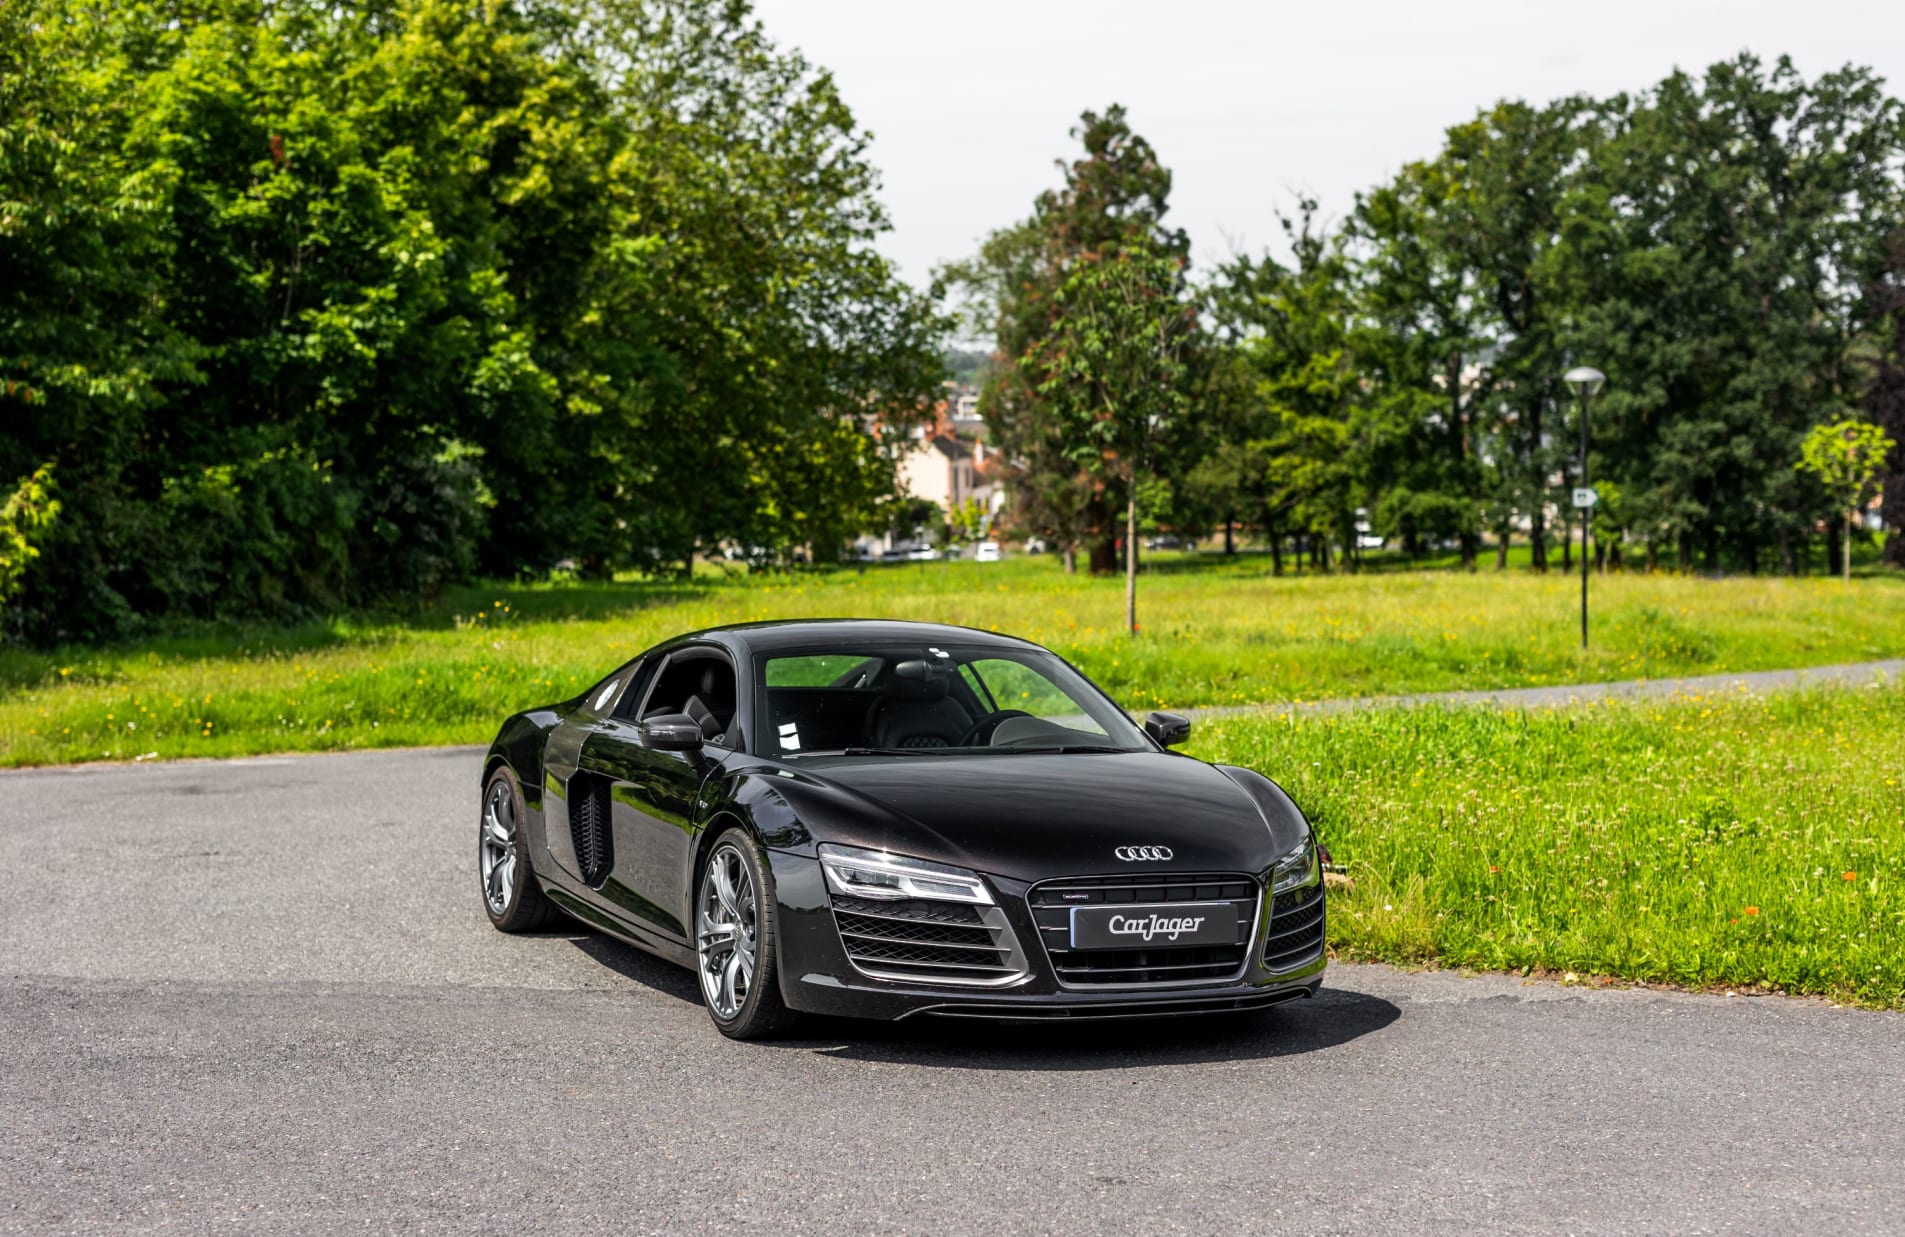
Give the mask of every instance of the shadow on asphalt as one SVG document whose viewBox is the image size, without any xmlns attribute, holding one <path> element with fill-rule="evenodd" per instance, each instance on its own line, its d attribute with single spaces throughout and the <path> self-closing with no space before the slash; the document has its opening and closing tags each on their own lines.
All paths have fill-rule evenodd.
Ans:
<svg viewBox="0 0 1905 1237">
<path fill-rule="evenodd" d="M 1111 1022 L 1002 1024 L 946 1019 L 916 1019 L 898 1023 L 863 1023 L 829 1019 L 800 1040 L 780 1041 L 774 1046 L 812 1051 L 835 1058 L 956 1069 L 1023 1071 L 1079 1071 L 1278 1058 L 1328 1050 L 1383 1029 L 1401 1018 L 1401 1009 L 1386 999 L 1324 987 L 1316 997 L 1253 1012 Z"/>
<path fill-rule="evenodd" d="M 585 929 L 580 929 L 581 935 L 570 935 L 578 930 L 566 924 L 553 934 L 568 936 L 573 946 L 597 963 L 634 982 L 656 992 L 696 1005 L 702 1003 L 696 976 L 689 970 L 645 953 L 625 943 Z"/>
<path fill-rule="evenodd" d="M 912 1064 L 943 1068 L 1024 1071 L 1073 1071 L 1276 1058 L 1329 1050 L 1390 1026 L 1401 1017 L 1401 1010 L 1390 1001 L 1354 991 L 1332 989 L 1326 986 L 1313 998 L 1252 1012 L 1127 1021 L 1001 1024 L 961 1019 L 918 1018 L 897 1023 L 814 1017 L 806 1020 L 792 1038 L 767 1042 L 761 1047 L 817 1053 L 839 1059 Z M 588 931 L 568 937 L 572 945 L 599 964 L 648 989 L 697 1006 L 702 1002 L 693 973 L 608 937 Z"/>
</svg>

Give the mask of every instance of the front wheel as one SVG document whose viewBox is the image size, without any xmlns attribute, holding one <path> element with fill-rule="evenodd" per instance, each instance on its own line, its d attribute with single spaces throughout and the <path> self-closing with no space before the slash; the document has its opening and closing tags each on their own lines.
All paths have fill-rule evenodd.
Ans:
<svg viewBox="0 0 1905 1237">
<path fill-rule="evenodd" d="M 555 910 L 543 893 L 532 869 L 522 825 L 525 815 L 519 790 L 508 768 L 498 768 L 485 785 L 479 828 L 479 877 L 485 909 L 495 928 L 510 933 L 530 931 L 545 925 Z"/>
<path fill-rule="evenodd" d="M 731 828 L 717 839 L 701 872 L 696 901 L 697 966 L 704 1002 L 715 1025 L 723 1034 L 736 1039 L 764 1038 L 785 1029 L 794 1019 L 782 1000 L 778 985 L 776 924 L 766 868 L 750 835 L 740 828 Z"/>
</svg>

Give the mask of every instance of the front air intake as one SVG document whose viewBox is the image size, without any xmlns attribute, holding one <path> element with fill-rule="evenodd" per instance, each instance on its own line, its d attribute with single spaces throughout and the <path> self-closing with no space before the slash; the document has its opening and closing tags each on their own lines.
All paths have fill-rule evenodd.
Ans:
<svg viewBox="0 0 1905 1237">
<path fill-rule="evenodd" d="M 613 868 L 613 851 L 609 786 L 604 780 L 578 773 L 569 783 L 569 803 L 572 840 L 580 877 L 588 886 L 600 886 Z"/>
<path fill-rule="evenodd" d="M 877 978 L 944 984 L 998 986 L 1022 979 L 1028 970 L 1018 941 L 999 907 L 917 899 L 879 900 L 831 894 L 831 906 L 843 948 L 857 970 Z"/>
</svg>

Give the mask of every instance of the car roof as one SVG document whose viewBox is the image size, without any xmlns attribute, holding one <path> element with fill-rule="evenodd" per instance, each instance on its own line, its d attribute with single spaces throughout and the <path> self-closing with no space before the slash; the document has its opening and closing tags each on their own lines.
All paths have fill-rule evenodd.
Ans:
<svg viewBox="0 0 1905 1237">
<path fill-rule="evenodd" d="M 1023 649 L 1040 647 L 1027 640 L 980 629 L 953 625 L 896 620 L 840 618 L 760 621 L 707 629 L 683 635 L 666 643 L 671 645 L 681 640 L 716 640 L 753 653 L 766 653 L 838 643 L 854 644 L 938 642 Z"/>
</svg>

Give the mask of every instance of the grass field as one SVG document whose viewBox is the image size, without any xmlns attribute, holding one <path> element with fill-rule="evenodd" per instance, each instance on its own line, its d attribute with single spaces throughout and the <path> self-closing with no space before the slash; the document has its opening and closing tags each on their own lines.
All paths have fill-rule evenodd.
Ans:
<svg viewBox="0 0 1905 1237">
<path fill-rule="evenodd" d="M 1330 938 L 1342 957 L 1501 970 L 1526 968 L 1688 985 L 1756 986 L 1905 1008 L 1905 687 L 1603 704 L 1551 712 L 1442 709 L 1365 711 L 1314 718 L 1238 717 L 1211 723 L 1193 740 L 1195 755 L 1257 767 L 1281 781 L 1308 813 L 1355 886 L 1332 901 Z"/>
<path fill-rule="evenodd" d="M 1139 638 L 1123 633 L 1121 580 L 1065 576 L 1052 556 L 993 563 L 940 563 L 693 583 L 510 586 L 458 591 L 439 605 L 399 619 L 343 618 L 327 624 L 157 639 L 100 649 L 0 652 L 0 766 L 486 741 L 507 712 L 572 694 L 651 642 L 683 630 L 743 620 L 806 616 L 886 616 L 951 622 L 1018 633 L 1061 650 L 1132 709 L 1605 680 L 1821 664 L 1905 655 L 1905 580 L 1893 575 L 1854 580 L 1613 575 L 1594 579 L 1594 647 L 1578 648 L 1578 580 L 1558 574 L 1428 571 L 1274 577 L 1264 556 L 1159 555 L 1141 582 Z"/>
</svg>

